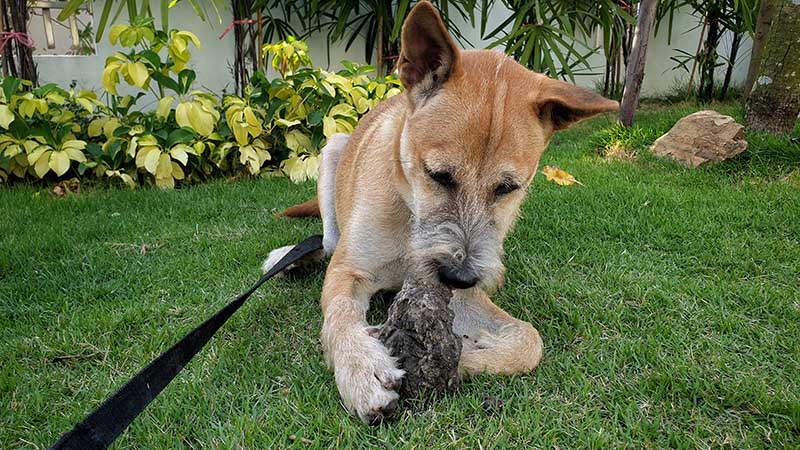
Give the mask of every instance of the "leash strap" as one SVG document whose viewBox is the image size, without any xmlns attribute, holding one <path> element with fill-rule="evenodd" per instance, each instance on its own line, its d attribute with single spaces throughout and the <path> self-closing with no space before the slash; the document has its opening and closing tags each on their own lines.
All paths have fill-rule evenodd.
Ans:
<svg viewBox="0 0 800 450">
<path fill-rule="evenodd" d="M 180 372 L 191 359 L 198 353 L 217 331 L 245 302 L 263 283 L 296 261 L 322 248 L 322 235 L 313 235 L 294 247 L 253 286 L 232 301 L 213 316 L 193 330 L 177 343 L 154 360 L 127 383 L 55 443 L 49 450 L 105 450 Z"/>
</svg>

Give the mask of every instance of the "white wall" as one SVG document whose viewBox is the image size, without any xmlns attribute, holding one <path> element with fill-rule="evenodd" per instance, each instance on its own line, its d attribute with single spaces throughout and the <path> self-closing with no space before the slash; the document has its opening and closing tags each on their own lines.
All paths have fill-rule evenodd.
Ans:
<svg viewBox="0 0 800 450">
<path fill-rule="evenodd" d="M 222 11 L 222 25 L 213 14 L 209 21 L 201 22 L 196 16 L 188 2 L 182 2 L 170 11 L 170 27 L 189 30 L 198 35 L 202 43 L 202 49 L 193 49 L 191 66 L 197 73 L 197 86 L 218 92 L 225 88 L 230 92 L 234 89 L 232 72 L 234 38 L 231 32 L 221 40 L 217 38 L 231 21 L 230 12 Z M 676 83 L 685 83 L 689 76 L 685 72 L 669 70 L 676 65 L 669 58 L 676 55 L 675 49 L 682 49 L 690 53 L 695 53 L 700 33 L 697 19 L 687 11 L 676 16 L 672 42 L 668 44 L 666 32 L 662 32 L 651 41 L 643 87 L 643 95 L 652 96 L 670 92 Z M 105 38 L 97 46 L 97 54 L 92 56 L 36 56 L 41 82 L 54 82 L 67 87 L 74 79 L 79 89 L 102 90 L 101 77 L 105 59 L 119 49 L 111 46 Z M 364 41 L 360 39 L 346 52 L 342 43 L 331 47 L 331 70 L 341 69 L 339 60 L 346 59 L 358 62 L 364 62 Z M 325 35 L 316 35 L 307 40 L 313 61 L 320 66 L 327 67 Z M 741 47 L 732 84 L 741 84 L 745 78 L 750 51 L 750 39 L 744 39 Z M 460 28 L 470 42 L 476 47 L 484 47 L 490 43 L 480 38 L 480 30 L 472 28 L 467 24 L 459 23 Z M 510 14 L 499 3 L 491 12 L 487 29 L 492 29 Z M 576 77 L 576 84 L 592 88 L 597 80 L 602 80 L 602 75 Z M 596 68 L 595 72 L 602 73 L 604 62 L 603 52 L 599 52 L 589 60 Z M 720 54 L 727 55 L 731 37 L 726 37 L 720 45 Z M 103 1 L 95 0 L 95 15 L 99 14 Z M 720 67 L 718 79 L 723 79 L 725 67 Z M 153 11 L 158 11 L 158 1 L 153 1 Z"/>
</svg>

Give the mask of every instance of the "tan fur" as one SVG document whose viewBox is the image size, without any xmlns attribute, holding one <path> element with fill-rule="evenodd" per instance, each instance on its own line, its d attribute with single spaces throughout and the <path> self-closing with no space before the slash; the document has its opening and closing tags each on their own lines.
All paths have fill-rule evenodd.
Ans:
<svg viewBox="0 0 800 450">
<path fill-rule="evenodd" d="M 316 217 L 320 216 L 320 208 L 317 199 L 312 199 L 301 204 L 290 207 L 280 213 L 281 216 L 298 218 L 303 217 Z"/>
<path fill-rule="evenodd" d="M 407 273 L 437 266 L 438 261 L 456 261 L 481 279 L 476 287 L 455 290 L 451 306 L 456 315 L 454 330 L 465 338 L 460 367 L 465 374 L 491 373 L 510 374 L 534 370 L 542 356 L 543 346 L 538 332 L 532 325 L 514 318 L 493 303 L 488 295 L 502 280 L 502 241 L 513 226 L 541 156 L 554 131 L 599 112 L 616 110 L 617 104 L 591 92 L 533 73 L 499 52 L 482 50 L 459 51 L 431 4 L 421 1 L 408 16 L 402 35 L 403 50 L 398 67 L 407 92 L 384 102 L 363 118 L 349 140 L 336 168 L 335 211 L 340 237 L 327 270 L 321 301 L 324 318 L 322 345 L 346 408 L 371 424 L 390 412 L 397 398 L 395 390 L 402 373 L 383 345 L 371 335 L 365 317 L 371 295 L 379 289 L 399 288 Z M 458 187 L 449 191 L 434 181 L 428 171 L 450 171 Z M 515 182 L 520 188 L 504 195 L 495 194 L 499 183 Z M 451 245 L 450 236 L 465 241 Z"/>
</svg>

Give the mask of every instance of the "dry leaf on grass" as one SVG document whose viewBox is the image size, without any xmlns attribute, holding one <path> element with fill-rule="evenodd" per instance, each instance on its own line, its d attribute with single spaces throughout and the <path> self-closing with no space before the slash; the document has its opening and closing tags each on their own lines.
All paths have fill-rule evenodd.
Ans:
<svg viewBox="0 0 800 450">
<path fill-rule="evenodd" d="M 56 197 L 63 197 L 68 194 L 80 194 L 80 182 L 77 178 L 73 178 L 68 180 L 62 181 L 53 187 L 51 191 L 51 194 Z"/>
<path fill-rule="evenodd" d="M 548 181 L 552 181 L 559 185 L 564 186 L 576 184 L 583 186 L 583 184 L 579 181 L 572 175 L 556 167 L 547 165 L 543 168 L 542 172 L 545 176 Z"/>
</svg>

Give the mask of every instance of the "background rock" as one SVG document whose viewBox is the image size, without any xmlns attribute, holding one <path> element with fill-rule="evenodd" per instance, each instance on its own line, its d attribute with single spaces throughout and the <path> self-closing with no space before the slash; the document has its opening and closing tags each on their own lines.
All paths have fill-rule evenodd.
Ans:
<svg viewBox="0 0 800 450">
<path fill-rule="evenodd" d="M 743 126 L 737 123 L 732 117 L 710 110 L 695 112 L 681 119 L 673 126 L 671 130 L 656 140 L 650 150 L 654 155 L 662 157 L 668 156 L 690 167 L 696 167 L 711 162 L 722 161 L 737 155 L 746 150 L 748 144 L 744 137 Z"/>
</svg>

